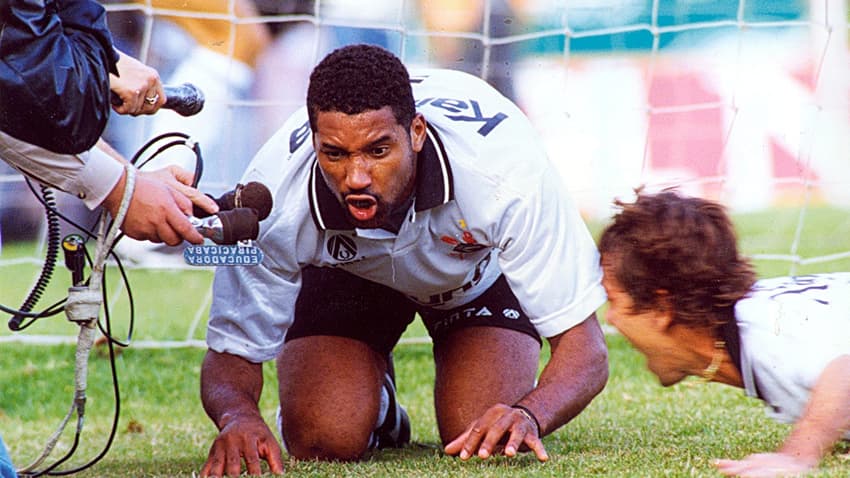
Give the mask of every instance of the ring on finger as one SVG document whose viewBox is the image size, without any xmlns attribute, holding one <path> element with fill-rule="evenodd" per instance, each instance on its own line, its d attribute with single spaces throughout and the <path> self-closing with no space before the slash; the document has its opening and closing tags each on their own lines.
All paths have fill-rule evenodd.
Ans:
<svg viewBox="0 0 850 478">
<path fill-rule="evenodd" d="M 159 98 L 159 94 L 155 94 L 154 96 L 148 96 L 144 98 L 145 103 L 150 104 L 148 105 L 153 105 L 157 102 Z"/>
</svg>

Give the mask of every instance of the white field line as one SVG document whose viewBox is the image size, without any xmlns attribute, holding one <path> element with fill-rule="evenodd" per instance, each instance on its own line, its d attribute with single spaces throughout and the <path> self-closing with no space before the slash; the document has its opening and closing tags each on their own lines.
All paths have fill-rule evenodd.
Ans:
<svg viewBox="0 0 850 478">
<path fill-rule="evenodd" d="M 34 335 L 16 334 L 14 335 L 0 337 L 0 344 L 7 343 L 18 343 L 30 345 L 51 345 L 72 344 L 76 343 L 76 337 L 72 336 L 52 335 Z M 206 344 L 204 340 L 192 339 L 179 341 L 133 340 L 130 344 L 130 348 L 151 349 L 194 348 L 207 348 Z M 400 339 L 399 345 L 431 344 L 431 339 L 427 336 L 419 337 L 404 337 Z M 613 327 L 607 324 L 601 324 L 603 330 L 606 335 L 610 335 L 619 333 Z"/>
</svg>

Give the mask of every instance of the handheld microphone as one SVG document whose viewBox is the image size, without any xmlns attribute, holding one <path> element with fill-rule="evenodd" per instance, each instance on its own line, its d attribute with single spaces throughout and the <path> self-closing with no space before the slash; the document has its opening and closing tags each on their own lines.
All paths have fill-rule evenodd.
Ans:
<svg viewBox="0 0 850 478">
<path fill-rule="evenodd" d="M 219 212 L 204 219 L 190 217 L 189 220 L 201 235 L 220 245 L 234 245 L 241 241 L 257 239 L 259 231 L 259 217 L 256 209 L 243 207 Z"/>
<path fill-rule="evenodd" d="M 263 262 L 263 253 L 258 247 L 250 243 L 240 242 L 256 239 L 259 231 L 259 217 L 256 209 L 243 207 L 220 212 L 204 219 L 189 217 L 190 220 L 201 235 L 211 240 L 218 245 L 213 246 L 205 245 L 190 245 L 184 249 L 183 254 L 186 263 L 193 266 L 255 266 Z"/>
<path fill-rule="evenodd" d="M 220 266 L 259 265 L 263 259 L 262 251 L 253 244 L 244 244 L 240 242 L 257 239 L 259 232 L 259 222 L 269 216 L 272 206 L 272 197 L 268 189 L 260 183 L 252 182 L 246 185 L 238 184 L 235 190 L 226 193 L 217 199 L 213 198 L 219 206 L 219 212 L 213 215 L 197 208 L 194 209 L 196 217 L 189 218 L 196 230 L 203 236 L 213 241 L 218 246 L 188 246 L 183 252 L 185 263 L 195 266 Z"/>
<path fill-rule="evenodd" d="M 201 90 L 191 83 L 184 83 L 181 85 L 164 85 L 163 89 L 166 96 L 166 102 L 163 107 L 174 111 L 183 116 L 191 116 L 200 112 L 204 106 L 205 98 Z"/>
<path fill-rule="evenodd" d="M 272 208 L 272 196 L 268 188 L 260 182 L 250 182 L 244 185 L 238 183 L 234 190 L 225 193 L 217 199 L 208 194 L 219 206 L 220 211 L 226 211 L 242 207 L 256 209 L 259 221 L 263 221 L 269 215 Z M 196 206 L 193 206 L 193 216 L 200 218 L 209 217 L 210 213 Z"/>
<path fill-rule="evenodd" d="M 200 112 L 204 105 L 205 98 L 201 90 L 191 83 L 184 83 L 181 85 L 163 85 L 163 90 L 166 96 L 166 102 L 162 108 L 170 109 L 183 116 L 191 116 Z M 124 103 L 119 96 L 113 92 L 111 92 L 110 100 L 113 105 L 118 106 Z"/>
</svg>

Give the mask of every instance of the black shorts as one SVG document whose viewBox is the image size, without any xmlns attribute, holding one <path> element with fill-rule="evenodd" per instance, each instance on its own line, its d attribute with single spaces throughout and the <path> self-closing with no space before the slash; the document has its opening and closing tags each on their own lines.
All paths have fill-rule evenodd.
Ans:
<svg viewBox="0 0 850 478">
<path fill-rule="evenodd" d="M 388 355 L 418 312 L 435 345 L 439 345 L 441 339 L 454 330 L 472 326 L 486 326 L 506 328 L 527 334 L 542 343 L 539 335 L 527 316 L 522 310 L 517 299 L 502 276 L 483 294 L 471 302 L 453 309 L 443 310 L 422 306 L 409 299 L 403 294 L 386 286 L 358 277 L 341 269 L 308 267 L 302 271 L 302 287 L 296 303 L 294 322 L 287 331 L 286 341 L 307 336 L 324 335 L 348 337 L 364 342 L 381 355 Z"/>
</svg>

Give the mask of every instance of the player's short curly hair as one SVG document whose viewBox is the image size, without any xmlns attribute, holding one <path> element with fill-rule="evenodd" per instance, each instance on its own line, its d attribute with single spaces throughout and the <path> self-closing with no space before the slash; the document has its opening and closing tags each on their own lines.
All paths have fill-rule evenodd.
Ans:
<svg viewBox="0 0 850 478">
<path fill-rule="evenodd" d="M 725 209 L 719 204 L 705 199 L 683 196 L 673 191 L 666 191 L 656 194 L 646 194 L 638 190 L 636 202 L 627 204 L 617 200 L 614 204 L 621 209 L 601 235 L 599 248 L 602 255 L 613 259 L 615 279 L 633 300 L 635 314 L 660 307 L 658 290 L 667 291 L 667 299 L 674 312 L 674 322 L 693 328 L 714 329 L 734 317 L 734 304 L 748 294 L 756 279 L 755 271 L 748 259 L 739 254 L 734 227 Z"/>
<path fill-rule="evenodd" d="M 415 106 L 408 71 L 398 58 L 388 51 L 378 46 L 358 44 L 341 47 L 327 55 L 314 69 L 311 73 L 307 95 L 307 105 L 311 130 L 316 132 L 316 118 L 318 113 L 335 111 L 351 115 L 390 106 L 398 123 L 406 128 L 410 126 L 415 115 Z"/>
</svg>

